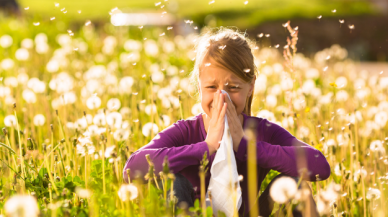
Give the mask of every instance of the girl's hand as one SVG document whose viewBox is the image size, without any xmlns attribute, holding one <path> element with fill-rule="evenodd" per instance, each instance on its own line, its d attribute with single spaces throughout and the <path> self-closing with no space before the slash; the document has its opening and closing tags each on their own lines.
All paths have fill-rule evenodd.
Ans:
<svg viewBox="0 0 388 217">
<path fill-rule="evenodd" d="M 209 122 L 209 125 L 205 142 L 207 142 L 209 150 L 209 154 L 212 155 L 219 148 L 220 144 L 220 142 L 222 139 L 224 129 L 225 121 L 226 105 L 224 102 L 224 98 L 225 96 L 220 92 L 222 91 L 217 90 L 214 94 L 212 107 L 211 112 L 211 118 Z"/>
<path fill-rule="evenodd" d="M 236 110 L 233 104 L 227 95 L 225 94 L 226 101 L 227 105 L 226 116 L 227 114 L 228 125 L 232 136 L 233 144 L 233 148 L 235 152 L 237 152 L 240 142 L 244 135 L 244 131 L 241 123 Z"/>
</svg>

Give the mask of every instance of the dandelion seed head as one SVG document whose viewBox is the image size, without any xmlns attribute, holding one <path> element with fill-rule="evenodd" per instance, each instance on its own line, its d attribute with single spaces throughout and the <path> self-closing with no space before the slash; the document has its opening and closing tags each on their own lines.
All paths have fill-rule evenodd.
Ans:
<svg viewBox="0 0 388 217">
<path fill-rule="evenodd" d="M 138 196 L 138 190 L 136 186 L 131 183 L 129 184 L 125 184 L 121 185 L 120 190 L 119 188 L 118 194 L 119 198 L 123 201 L 133 200 L 137 198 Z"/>
<path fill-rule="evenodd" d="M 273 200 L 278 203 L 284 203 L 293 198 L 297 192 L 297 186 L 295 180 L 289 177 L 281 177 L 277 179 L 276 179 L 270 189 L 270 195 Z"/>
</svg>

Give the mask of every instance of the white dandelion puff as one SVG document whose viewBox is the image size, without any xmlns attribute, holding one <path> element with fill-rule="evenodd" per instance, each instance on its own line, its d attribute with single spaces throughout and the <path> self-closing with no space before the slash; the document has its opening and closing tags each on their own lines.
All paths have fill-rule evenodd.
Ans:
<svg viewBox="0 0 388 217">
<path fill-rule="evenodd" d="M 281 177 L 277 179 L 276 179 L 272 185 L 270 189 L 270 195 L 273 200 L 278 203 L 282 204 L 293 198 L 297 192 L 297 185 L 294 179 L 293 179 L 289 177 Z"/>
</svg>

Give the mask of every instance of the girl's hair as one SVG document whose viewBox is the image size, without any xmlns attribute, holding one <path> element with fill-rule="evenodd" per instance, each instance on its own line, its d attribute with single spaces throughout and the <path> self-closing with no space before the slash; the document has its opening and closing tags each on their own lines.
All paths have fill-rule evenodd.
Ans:
<svg viewBox="0 0 388 217">
<path fill-rule="evenodd" d="M 218 28 L 203 29 L 204 30 L 197 39 L 195 45 L 195 49 L 196 55 L 194 68 L 190 75 L 190 81 L 197 93 L 199 92 L 198 87 L 199 79 L 204 61 L 210 57 L 222 67 L 232 72 L 237 76 L 246 82 L 251 82 L 254 77 L 257 73 L 257 68 L 254 62 L 254 56 L 252 51 L 255 47 L 254 42 L 252 41 L 242 33 L 235 27 L 222 27 Z M 253 97 L 254 89 L 251 96 L 246 99 L 246 104 L 243 113 L 251 116 L 251 108 Z"/>
</svg>

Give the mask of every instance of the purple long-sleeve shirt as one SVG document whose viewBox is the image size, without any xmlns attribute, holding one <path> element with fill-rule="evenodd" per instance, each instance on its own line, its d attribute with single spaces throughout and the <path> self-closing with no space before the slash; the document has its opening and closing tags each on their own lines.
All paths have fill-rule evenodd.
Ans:
<svg viewBox="0 0 388 217">
<path fill-rule="evenodd" d="M 209 155 L 208 145 L 205 141 L 207 134 L 204 127 L 202 113 L 185 120 L 180 120 L 170 126 L 159 133 L 152 141 L 135 152 L 129 157 L 124 168 L 124 180 L 128 183 L 126 169 L 130 168 L 130 176 L 132 180 L 138 170 L 144 176 L 148 170 L 148 164 L 144 155 L 149 154 L 155 166 L 155 171 L 157 175 L 163 168 L 162 164 L 165 156 L 168 156 L 170 169 L 175 173 L 179 173 L 186 177 L 192 184 L 195 190 L 196 198 L 200 198 L 200 191 L 199 166 L 205 152 Z M 330 167 L 325 157 L 320 151 L 309 145 L 297 139 L 285 129 L 278 125 L 263 118 L 247 115 L 242 113 L 244 117 L 243 126 L 245 130 L 247 126 L 247 120 L 254 121 L 256 126 L 257 174 L 257 189 L 260 189 L 261 184 L 268 172 L 272 169 L 287 175 L 297 177 L 299 176 L 297 165 L 297 153 L 304 153 L 309 176 L 304 179 L 310 181 L 316 181 L 316 175 L 319 175 L 320 180 L 326 180 L 330 175 Z M 240 183 L 242 191 L 243 202 L 240 208 L 240 213 L 244 208 L 246 213 L 249 209 L 248 205 L 247 182 L 247 139 L 243 137 L 235 155 L 238 173 L 245 178 Z M 205 189 L 207 189 L 210 181 L 210 169 L 206 173 Z M 216 152 L 209 157 L 209 168 L 211 168 Z"/>
</svg>

